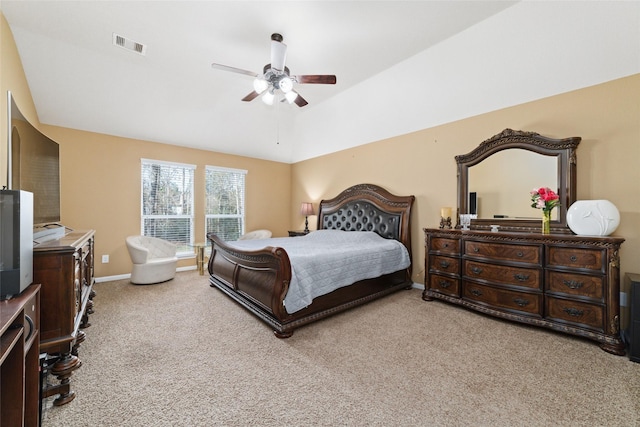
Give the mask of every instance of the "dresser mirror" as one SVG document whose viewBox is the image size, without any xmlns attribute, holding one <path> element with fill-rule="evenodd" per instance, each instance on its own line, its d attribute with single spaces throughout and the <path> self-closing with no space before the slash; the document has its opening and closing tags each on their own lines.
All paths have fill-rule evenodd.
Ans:
<svg viewBox="0 0 640 427">
<path fill-rule="evenodd" d="M 542 213 L 540 209 L 532 208 L 530 192 L 533 188 L 548 187 L 557 192 L 560 198 L 560 206 L 552 210 L 551 233 L 570 233 L 566 220 L 567 209 L 576 199 L 576 158 L 575 151 L 582 138 L 578 137 L 555 139 L 542 136 L 536 133 L 505 129 L 504 131 L 484 141 L 475 149 L 469 153 L 455 157 L 458 169 L 458 214 L 472 214 L 471 229 L 491 229 L 491 225 L 499 225 L 499 231 L 540 232 Z"/>
</svg>

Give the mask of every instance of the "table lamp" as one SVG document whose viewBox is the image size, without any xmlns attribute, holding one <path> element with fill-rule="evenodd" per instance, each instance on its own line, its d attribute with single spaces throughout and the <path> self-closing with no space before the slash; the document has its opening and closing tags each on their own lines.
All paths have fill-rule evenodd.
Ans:
<svg viewBox="0 0 640 427">
<path fill-rule="evenodd" d="M 308 216 L 311 215 L 315 215 L 312 203 L 307 202 L 303 202 L 301 205 L 300 213 L 305 216 L 305 225 L 304 234 L 309 233 L 308 224 Z"/>
</svg>

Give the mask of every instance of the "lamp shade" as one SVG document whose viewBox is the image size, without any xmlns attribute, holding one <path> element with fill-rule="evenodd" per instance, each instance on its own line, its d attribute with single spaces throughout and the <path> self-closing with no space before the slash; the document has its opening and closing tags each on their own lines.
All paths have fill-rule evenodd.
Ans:
<svg viewBox="0 0 640 427">
<path fill-rule="evenodd" d="M 256 78 L 253 83 L 254 90 L 259 94 L 260 94 L 265 91 L 268 87 L 268 82 L 265 80 L 261 78 Z"/>
<path fill-rule="evenodd" d="M 262 100 L 265 104 L 269 105 L 273 105 L 275 97 L 274 93 L 272 91 L 268 91 L 262 96 Z"/>
<path fill-rule="evenodd" d="M 307 216 L 310 215 L 314 215 L 313 203 L 304 202 L 301 205 L 300 213 L 303 215 Z"/>
<path fill-rule="evenodd" d="M 285 94 L 285 97 L 289 104 L 293 103 L 296 99 L 298 96 L 298 95 L 293 89 Z"/>
<path fill-rule="evenodd" d="M 293 87 L 293 82 L 290 77 L 284 76 L 279 80 L 278 85 L 278 86 L 285 94 L 291 91 Z"/>
</svg>

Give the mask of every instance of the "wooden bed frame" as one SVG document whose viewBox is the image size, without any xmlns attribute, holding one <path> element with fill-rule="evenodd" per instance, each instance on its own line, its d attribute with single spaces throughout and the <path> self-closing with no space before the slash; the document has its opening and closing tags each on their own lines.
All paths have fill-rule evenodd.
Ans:
<svg viewBox="0 0 640 427">
<path fill-rule="evenodd" d="M 207 237 L 212 242 L 212 250 L 208 265 L 211 286 L 216 287 L 272 327 L 276 336 L 280 338 L 289 338 L 296 328 L 386 295 L 400 289 L 412 287 L 411 267 L 372 279 L 363 280 L 314 299 L 310 306 L 291 314 L 286 312 L 284 301 L 291 278 L 291 268 L 289 258 L 285 250 L 279 247 L 266 247 L 260 250 L 244 251 L 232 248 L 211 232 Z M 321 201 L 318 216 L 318 229 L 335 229 L 349 231 L 373 231 L 386 238 L 393 238 L 403 243 L 411 255 L 410 212 L 415 196 L 396 196 L 380 187 L 370 184 L 361 184 L 346 189 L 335 198 Z"/>
</svg>

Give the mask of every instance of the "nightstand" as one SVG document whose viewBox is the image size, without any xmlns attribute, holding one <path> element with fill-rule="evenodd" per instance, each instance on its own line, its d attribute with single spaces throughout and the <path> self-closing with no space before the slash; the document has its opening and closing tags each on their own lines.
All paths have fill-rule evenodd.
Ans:
<svg viewBox="0 0 640 427">
<path fill-rule="evenodd" d="M 302 230 L 296 230 L 292 231 L 290 230 L 288 231 L 289 237 L 305 236 L 305 235 L 309 233 Z"/>
</svg>

